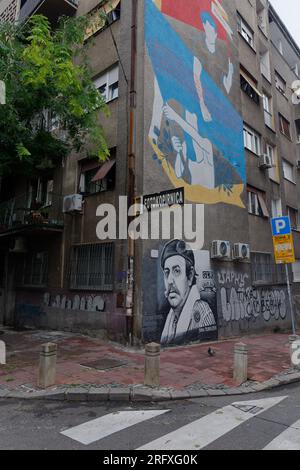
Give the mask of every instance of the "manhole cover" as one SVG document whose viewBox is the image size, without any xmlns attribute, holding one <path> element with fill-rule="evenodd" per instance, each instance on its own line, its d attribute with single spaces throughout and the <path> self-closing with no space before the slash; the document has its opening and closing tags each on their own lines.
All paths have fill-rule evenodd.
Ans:
<svg viewBox="0 0 300 470">
<path fill-rule="evenodd" d="M 233 407 L 237 409 L 238 409 L 243 412 L 252 414 L 254 415 L 264 410 L 263 409 L 263 408 L 258 407 L 254 405 L 244 405 L 234 404 Z"/>
<path fill-rule="evenodd" d="M 88 368 L 99 370 L 107 370 L 127 365 L 127 362 L 117 360 L 113 359 L 100 359 L 100 360 L 79 364 L 82 366 Z"/>
</svg>

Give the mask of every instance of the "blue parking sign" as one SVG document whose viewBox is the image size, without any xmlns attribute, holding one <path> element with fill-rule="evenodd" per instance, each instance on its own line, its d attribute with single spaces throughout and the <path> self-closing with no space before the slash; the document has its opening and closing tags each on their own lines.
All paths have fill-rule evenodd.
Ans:
<svg viewBox="0 0 300 470">
<path fill-rule="evenodd" d="M 289 217 L 278 217 L 280 218 L 275 218 L 271 220 L 272 226 L 272 233 L 273 237 L 284 235 L 289 235 L 292 233 L 290 219 Z"/>
</svg>

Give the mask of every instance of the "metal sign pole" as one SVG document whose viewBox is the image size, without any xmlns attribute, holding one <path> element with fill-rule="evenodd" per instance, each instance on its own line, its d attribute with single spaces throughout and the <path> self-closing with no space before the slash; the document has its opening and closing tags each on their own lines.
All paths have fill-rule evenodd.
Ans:
<svg viewBox="0 0 300 470">
<path fill-rule="evenodd" d="M 288 293 L 290 305 L 292 322 L 293 335 L 296 335 L 295 319 L 292 298 L 290 283 L 289 275 L 288 266 L 289 265 L 285 264 L 286 272 L 287 283 Z"/>
</svg>

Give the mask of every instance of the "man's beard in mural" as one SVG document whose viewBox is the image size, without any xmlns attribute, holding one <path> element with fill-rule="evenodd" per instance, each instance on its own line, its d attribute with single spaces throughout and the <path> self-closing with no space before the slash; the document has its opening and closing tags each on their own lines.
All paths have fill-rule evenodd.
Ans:
<svg viewBox="0 0 300 470">
<path fill-rule="evenodd" d="M 164 294 L 166 301 L 160 310 L 165 316 L 165 322 L 160 340 L 162 345 L 181 344 L 192 341 L 217 339 L 217 331 L 216 291 L 210 264 L 210 259 L 209 252 L 199 251 L 194 253 L 185 242 L 181 240 L 172 240 L 165 245 L 163 249 L 160 261 L 160 268 L 163 272 Z"/>
</svg>

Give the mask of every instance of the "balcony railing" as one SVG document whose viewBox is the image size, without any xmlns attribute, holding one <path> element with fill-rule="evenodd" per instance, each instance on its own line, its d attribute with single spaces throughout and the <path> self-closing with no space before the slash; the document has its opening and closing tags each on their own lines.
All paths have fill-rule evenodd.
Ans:
<svg viewBox="0 0 300 470">
<path fill-rule="evenodd" d="M 62 207 L 63 199 L 61 195 L 56 195 L 53 193 L 49 193 L 43 196 L 43 202 L 37 202 L 37 199 L 30 203 L 28 194 L 22 195 L 2 203 L 0 203 L 0 233 L 18 230 L 25 230 L 28 228 L 45 228 L 58 230 L 63 228 L 63 218 Z"/>
<path fill-rule="evenodd" d="M 48 17 L 52 22 L 56 22 L 60 16 L 66 15 L 67 16 L 73 16 L 76 12 L 79 4 L 79 0 L 27 0 L 24 4 L 20 11 L 19 16 L 19 20 L 23 21 L 35 13 L 42 14 Z"/>
</svg>

